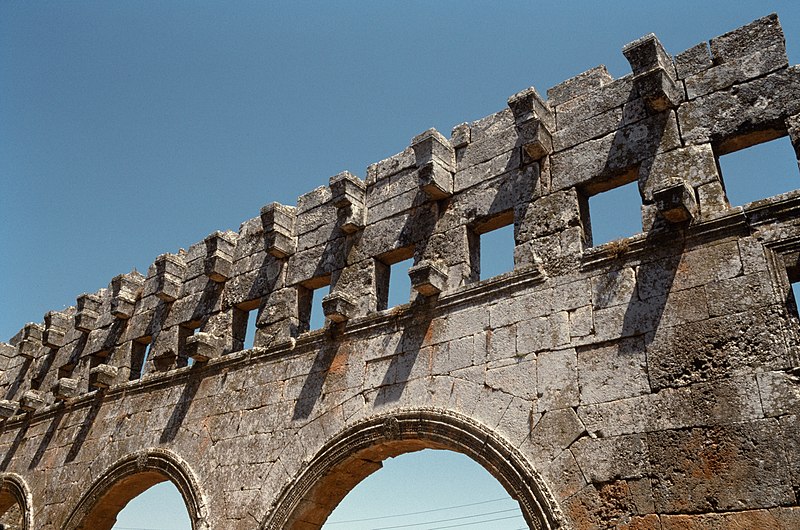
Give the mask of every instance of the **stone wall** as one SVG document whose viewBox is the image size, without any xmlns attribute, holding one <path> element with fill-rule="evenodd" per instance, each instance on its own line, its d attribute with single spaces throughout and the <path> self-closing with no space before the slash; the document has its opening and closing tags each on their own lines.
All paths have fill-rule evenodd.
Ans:
<svg viewBox="0 0 800 530">
<path fill-rule="evenodd" d="M 717 161 L 721 155 L 788 135 L 800 160 L 800 67 L 789 65 L 778 17 L 771 15 L 671 57 L 653 34 L 623 47 L 633 73 L 614 80 L 601 65 L 549 89 L 546 101 L 532 87 L 509 98 L 507 110 L 454 128 L 449 139 L 434 130 L 424 131 L 401 153 L 368 167 L 365 181 L 345 171 L 297 200 L 296 207 L 270 203 L 236 232 L 216 232 L 187 250 L 158 257 L 145 276 L 135 272 L 114 277 L 108 287 L 79 297 L 76 306 L 27 325 L 0 350 L 2 507 L 16 505 L 18 524 L 26 528 L 110 528 L 118 510 L 132 497 L 162 479 L 175 481 L 187 504 L 195 529 L 318 528 L 345 493 L 389 456 L 428 447 L 462 451 L 480 462 L 516 497 L 531 528 L 800 528 L 800 456 L 798 316 L 789 283 L 800 277 L 800 191 L 732 208 Z M 639 182 L 643 230 L 633 237 L 593 247 L 588 197 L 631 182 Z M 480 234 L 514 224 L 514 271 L 488 280 L 480 275 Z M 413 257 L 411 300 L 400 307 L 386 308 L 391 264 Z M 309 331 L 311 306 L 321 300 L 326 328 Z M 248 317 L 257 319 L 254 347 L 244 350 Z"/>
</svg>

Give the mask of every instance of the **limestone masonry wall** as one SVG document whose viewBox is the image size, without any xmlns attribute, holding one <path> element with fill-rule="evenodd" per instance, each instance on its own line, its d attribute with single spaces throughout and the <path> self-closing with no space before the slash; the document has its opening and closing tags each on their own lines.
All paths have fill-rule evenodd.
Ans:
<svg viewBox="0 0 800 530">
<path fill-rule="evenodd" d="M 404 151 L 368 167 L 365 181 L 345 171 L 297 200 L 296 207 L 270 203 L 236 232 L 216 232 L 187 250 L 157 257 L 146 276 L 133 272 L 113 278 L 107 288 L 79 296 L 75 307 L 47 314 L 0 346 L 0 521 L 28 529 L 110 528 L 121 505 L 152 484 L 169 478 L 183 494 L 195 529 L 319 528 L 339 500 L 386 457 L 426 447 L 460 450 L 484 465 L 518 501 L 531 528 L 707 529 L 728 528 L 800 528 L 800 359 L 797 308 L 789 285 L 800 278 L 800 190 L 734 208 L 728 203 L 719 156 L 788 135 L 800 165 L 800 66 L 789 65 L 778 17 L 771 15 L 671 57 L 652 33 L 622 48 L 633 73 L 614 80 L 601 65 L 551 88 L 545 101 L 532 87 L 510 97 L 506 110 L 454 128 L 449 139 L 432 129 L 419 134 Z M 643 229 L 639 235 L 597 246 L 592 241 L 588 197 L 631 182 L 639 182 Z M 480 234 L 514 224 L 514 271 L 489 280 L 480 277 Z M 411 300 L 404 306 L 386 309 L 391 265 L 413 256 Z M 321 299 L 326 328 L 309 331 L 311 307 Z M 244 350 L 248 317 L 257 319 L 254 347 Z"/>
</svg>

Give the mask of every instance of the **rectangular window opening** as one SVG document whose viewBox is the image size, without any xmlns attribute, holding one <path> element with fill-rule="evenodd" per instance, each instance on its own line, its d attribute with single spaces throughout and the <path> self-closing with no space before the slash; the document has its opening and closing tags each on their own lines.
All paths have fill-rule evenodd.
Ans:
<svg viewBox="0 0 800 530">
<path fill-rule="evenodd" d="M 783 262 L 787 265 L 786 269 L 788 280 L 789 288 L 786 295 L 786 306 L 789 314 L 797 320 L 800 324 L 800 313 L 798 310 L 798 300 L 800 300 L 800 253 L 793 252 L 782 256 Z"/>
<path fill-rule="evenodd" d="M 176 365 L 178 368 L 188 366 L 194 366 L 194 359 L 187 355 L 187 341 L 189 337 L 193 336 L 196 331 L 200 326 L 200 323 L 191 322 L 179 325 L 178 336 L 178 355 L 176 361 Z"/>
<path fill-rule="evenodd" d="M 727 197 L 731 205 L 739 206 L 800 188 L 800 181 L 796 154 L 788 136 L 784 136 L 779 138 L 749 146 L 717 157 L 718 169 L 721 176 Z"/>
<path fill-rule="evenodd" d="M 254 344 L 256 332 L 256 321 L 260 299 L 256 299 L 242 303 L 235 307 L 233 311 L 232 351 L 239 351 L 252 348 Z"/>
<path fill-rule="evenodd" d="M 476 226 L 470 236 L 470 255 L 473 279 L 488 279 L 514 270 L 514 256 L 515 244 L 513 218 L 513 211 L 508 211 Z"/>
<path fill-rule="evenodd" d="M 411 283 L 408 271 L 414 264 L 414 247 L 406 247 L 384 255 L 375 261 L 376 273 L 376 285 L 377 307 L 379 311 L 408 303 L 411 297 Z"/>
<path fill-rule="evenodd" d="M 583 212 L 584 237 L 589 246 L 596 246 L 623 238 L 627 238 L 642 232 L 642 217 L 641 208 L 642 202 L 638 187 L 638 181 L 634 180 L 620 186 L 593 195 L 588 198 L 588 212 Z"/>
<path fill-rule="evenodd" d="M 133 341 L 132 344 L 130 373 L 129 378 L 131 380 L 136 380 L 142 378 L 146 371 L 147 361 L 151 353 L 152 337 L 148 336 Z"/>
<path fill-rule="evenodd" d="M 331 279 L 329 275 L 325 277 L 316 278 L 297 287 L 299 291 L 297 299 L 298 303 L 299 333 L 325 328 L 325 318 L 322 306 L 322 300 L 330 291 L 330 285 Z"/>
</svg>

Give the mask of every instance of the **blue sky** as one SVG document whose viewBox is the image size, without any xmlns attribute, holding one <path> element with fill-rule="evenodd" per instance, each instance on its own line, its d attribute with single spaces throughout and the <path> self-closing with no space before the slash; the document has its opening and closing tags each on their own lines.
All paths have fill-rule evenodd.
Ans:
<svg viewBox="0 0 800 530">
<path fill-rule="evenodd" d="M 45 311 L 73 305 L 77 295 L 105 287 L 113 276 L 135 268 L 144 272 L 157 255 L 187 247 L 217 229 L 237 229 L 241 221 L 257 215 L 261 206 L 272 201 L 294 204 L 297 196 L 327 182 L 328 177 L 345 169 L 363 177 L 367 165 L 403 150 L 413 136 L 433 126 L 448 137 L 452 126 L 504 109 L 507 97 L 533 84 L 543 95 L 549 87 L 601 63 L 616 77 L 630 72 L 621 46 L 653 31 L 672 54 L 776 11 L 786 34 L 790 63 L 800 63 L 800 9 L 795 2 L 678 1 L 668 2 L 295 2 L 56 2 L 9 0 L 0 3 L 0 239 L 5 254 L 0 262 L 0 340 L 8 340 L 28 321 L 40 322 Z M 731 161 L 750 182 L 744 193 L 769 194 L 751 185 L 759 170 L 798 176 L 785 141 L 751 167 Z M 636 196 L 621 200 L 637 220 Z M 617 221 L 608 224 L 610 233 L 630 232 Z"/>
</svg>

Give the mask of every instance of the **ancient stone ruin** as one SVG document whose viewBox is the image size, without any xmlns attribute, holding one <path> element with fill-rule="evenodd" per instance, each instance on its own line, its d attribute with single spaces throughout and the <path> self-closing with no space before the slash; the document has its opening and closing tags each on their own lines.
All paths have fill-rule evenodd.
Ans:
<svg viewBox="0 0 800 530">
<path fill-rule="evenodd" d="M 531 529 L 800 528 L 800 368 L 797 308 L 789 285 L 800 278 L 800 191 L 731 207 L 718 157 L 788 134 L 800 159 L 800 66 L 789 66 L 778 16 L 771 15 L 671 57 L 653 34 L 623 47 L 633 73 L 615 80 L 600 66 L 548 89 L 546 101 L 532 87 L 508 98 L 508 109 L 454 129 L 449 139 L 432 129 L 417 136 L 405 151 L 368 167 L 365 181 L 345 171 L 297 200 L 296 207 L 270 203 L 236 232 L 216 232 L 186 251 L 158 256 L 145 277 L 135 272 L 114 277 L 106 289 L 79 296 L 75 307 L 47 314 L 1 345 L 0 513 L 12 529 L 109 529 L 123 504 L 156 482 L 172 480 L 183 496 L 195 529 L 318 529 L 339 501 L 387 457 L 428 447 L 464 452 L 491 472 L 517 501 Z M 641 196 L 642 232 L 629 238 L 593 246 L 588 197 L 636 181 Z M 514 224 L 514 271 L 492 278 L 480 278 L 481 234 Z M 386 309 L 391 265 L 412 257 L 410 303 Z M 324 329 L 309 331 L 312 304 L 321 303 L 327 319 Z M 254 346 L 244 350 L 248 317 L 257 319 Z"/>
</svg>

